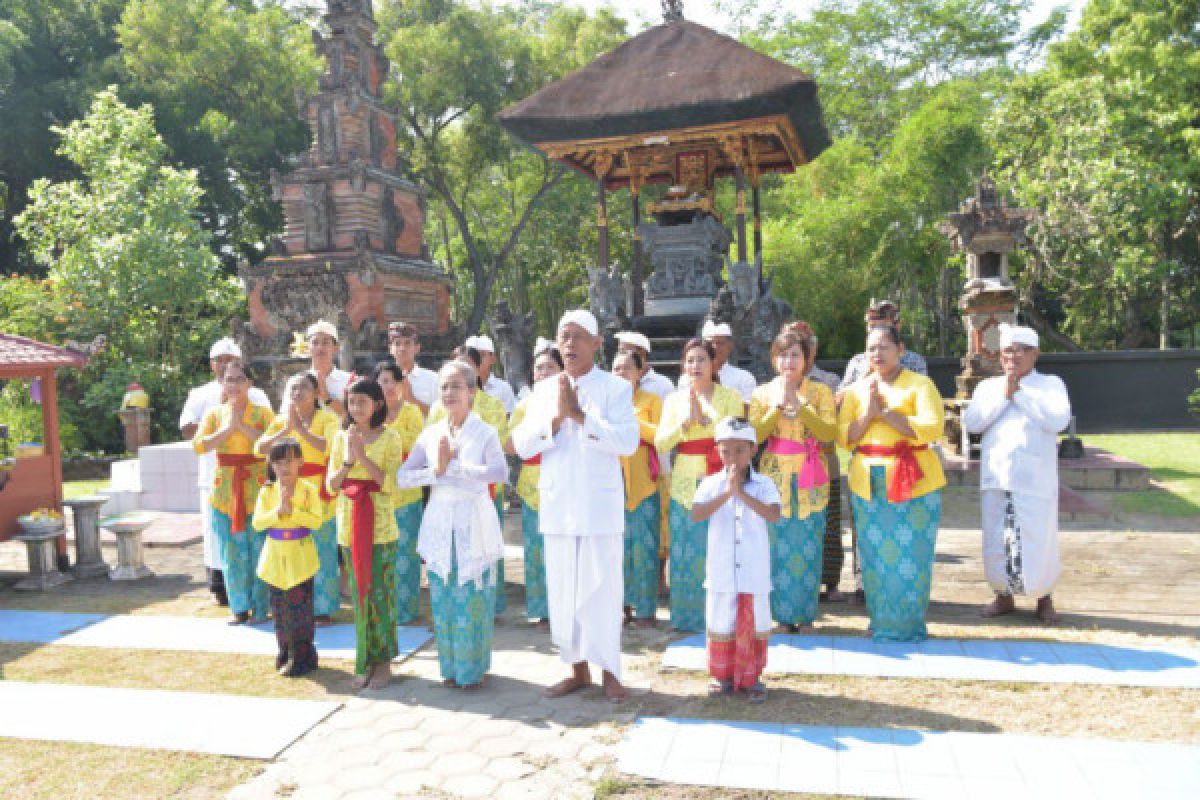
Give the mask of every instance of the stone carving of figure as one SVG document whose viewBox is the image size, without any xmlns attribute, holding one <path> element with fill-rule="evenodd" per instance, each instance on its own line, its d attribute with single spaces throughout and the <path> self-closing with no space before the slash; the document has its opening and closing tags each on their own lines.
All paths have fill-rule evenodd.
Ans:
<svg viewBox="0 0 1200 800">
<path fill-rule="evenodd" d="M 735 302 L 740 306 L 748 306 L 756 300 L 758 296 L 757 273 L 755 267 L 749 264 L 739 262 L 728 265 L 730 284 Z"/>
<path fill-rule="evenodd" d="M 310 183 L 305 185 L 305 228 L 307 250 L 314 252 L 328 250 L 330 246 L 331 232 L 331 210 L 328 183 Z"/>
<path fill-rule="evenodd" d="M 507 301 L 501 301 L 496 303 L 494 312 L 490 320 L 490 326 L 495 337 L 499 350 L 498 356 L 503 366 L 504 376 L 515 391 L 520 391 L 521 387 L 531 385 L 532 365 L 531 353 L 533 336 L 536 325 L 536 314 L 532 311 L 522 315 L 513 314 Z"/>
<path fill-rule="evenodd" d="M 332 164 L 336 162 L 338 149 L 336 116 L 332 107 L 328 105 L 321 105 L 318 111 L 318 127 L 317 134 L 318 154 L 322 164 Z"/>
<path fill-rule="evenodd" d="M 602 329 L 618 323 L 623 310 L 623 298 L 624 292 L 621 275 L 615 263 L 608 271 L 601 267 L 589 267 L 587 271 L 589 276 L 589 304 Z"/>
</svg>

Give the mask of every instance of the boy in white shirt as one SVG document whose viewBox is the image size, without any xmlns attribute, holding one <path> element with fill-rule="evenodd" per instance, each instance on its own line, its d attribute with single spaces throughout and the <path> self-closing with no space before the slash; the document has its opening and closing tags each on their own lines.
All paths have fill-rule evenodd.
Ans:
<svg viewBox="0 0 1200 800">
<path fill-rule="evenodd" d="M 781 519 L 781 498 L 774 482 L 754 471 L 750 463 L 757 447 L 754 428 L 746 419 L 729 417 L 718 422 L 713 438 L 725 469 L 704 479 L 697 487 L 692 510 L 693 522 L 709 520 L 706 566 L 706 621 L 709 670 L 714 679 L 708 694 L 715 696 L 745 690 L 748 701 L 763 702 L 767 691 L 760 678 L 766 664 L 768 636 L 772 626 L 769 598 L 771 587 L 770 551 L 767 525 Z"/>
</svg>

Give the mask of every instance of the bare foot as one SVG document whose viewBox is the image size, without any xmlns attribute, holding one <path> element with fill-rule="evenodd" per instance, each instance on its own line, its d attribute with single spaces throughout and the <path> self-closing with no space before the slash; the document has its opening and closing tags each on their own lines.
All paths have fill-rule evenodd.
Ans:
<svg viewBox="0 0 1200 800">
<path fill-rule="evenodd" d="M 352 685 L 355 690 L 360 690 L 366 688 L 370 679 L 370 673 L 363 675 L 359 675 L 354 678 Z"/>
<path fill-rule="evenodd" d="M 550 687 L 545 692 L 546 696 L 552 698 L 562 697 L 574 692 L 592 685 L 589 669 L 586 662 L 573 665 L 572 675 Z"/>
<path fill-rule="evenodd" d="M 465 691 L 476 691 L 481 689 L 485 684 L 487 676 L 485 674 L 478 682 L 471 684 L 463 684 L 459 687 Z"/>
<path fill-rule="evenodd" d="M 333 623 L 332 619 L 330 615 L 319 615 L 314 618 L 314 623 L 316 627 L 327 627 L 332 625 Z"/>
<path fill-rule="evenodd" d="M 635 627 L 646 629 L 654 628 L 656 621 L 654 618 L 646 618 L 642 619 L 636 619 L 634 623 Z"/>
<path fill-rule="evenodd" d="M 1058 623 L 1059 617 L 1054 607 L 1051 595 L 1047 595 L 1038 599 L 1035 613 L 1038 619 L 1045 625 L 1053 625 Z"/>
<path fill-rule="evenodd" d="M 990 603 L 981 610 L 980 615 L 985 618 L 996 617 L 1012 613 L 1015 609 L 1015 604 L 1012 595 L 1004 594 L 997 594 L 991 603 Z"/>
<path fill-rule="evenodd" d="M 845 602 L 847 598 L 846 594 L 835 588 L 831 588 L 826 594 L 825 600 L 828 602 Z"/>
<path fill-rule="evenodd" d="M 603 673 L 603 687 L 606 698 L 610 701 L 616 703 L 623 701 L 628 697 L 628 691 L 614 675 L 606 670 Z"/>
<path fill-rule="evenodd" d="M 442 685 L 447 688 L 458 688 L 458 684 L 453 678 L 447 678 L 442 681 Z"/>
<path fill-rule="evenodd" d="M 540 618 L 534 623 L 537 628 L 544 629 L 549 629 L 550 625 L 550 622 L 548 618 Z"/>
<path fill-rule="evenodd" d="M 386 664 L 377 664 L 371 672 L 369 680 L 367 684 L 368 688 L 375 690 L 386 688 L 389 683 L 391 678 L 390 667 Z"/>
</svg>

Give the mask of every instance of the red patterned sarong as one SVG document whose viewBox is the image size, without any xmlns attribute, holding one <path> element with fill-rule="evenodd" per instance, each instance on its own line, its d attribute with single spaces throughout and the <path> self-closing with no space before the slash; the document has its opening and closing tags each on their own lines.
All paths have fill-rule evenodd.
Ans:
<svg viewBox="0 0 1200 800">
<path fill-rule="evenodd" d="M 767 661 L 768 634 L 755 632 L 753 595 L 740 592 L 737 596 L 736 624 L 734 635 L 707 633 L 707 641 L 709 672 L 718 681 L 731 681 L 735 690 L 747 689 L 758 683 Z"/>
</svg>

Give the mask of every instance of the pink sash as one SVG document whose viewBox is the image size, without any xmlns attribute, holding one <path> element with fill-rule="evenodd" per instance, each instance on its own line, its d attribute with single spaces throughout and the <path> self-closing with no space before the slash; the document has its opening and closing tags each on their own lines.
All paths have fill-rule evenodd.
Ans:
<svg viewBox="0 0 1200 800">
<path fill-rule="evenodd" d="M 810 436 L 801 441 L 776 436 L 772 436 L 768 439 L 766 451 L 778 455 L 805 455 L 806 459 L 797 476 L 797 487 L 804 489 L 809 489 L 827 483 L 829 479 L 821 446 L 814 437 Z"/>
</svg>

